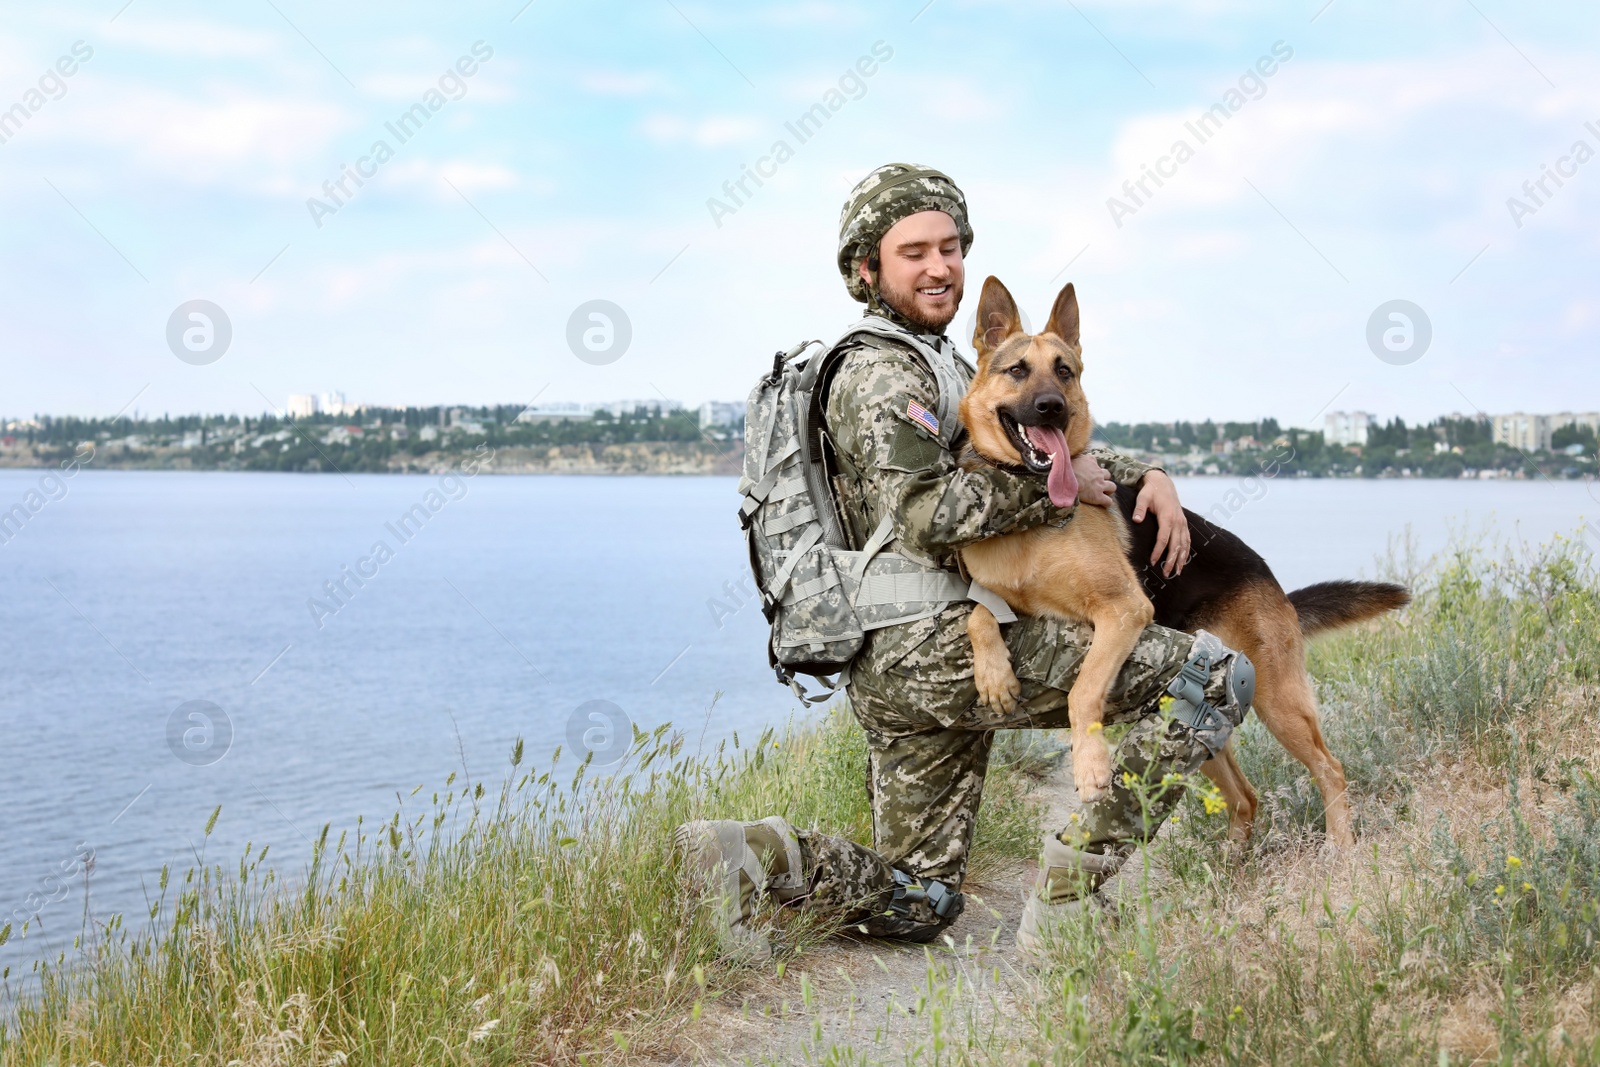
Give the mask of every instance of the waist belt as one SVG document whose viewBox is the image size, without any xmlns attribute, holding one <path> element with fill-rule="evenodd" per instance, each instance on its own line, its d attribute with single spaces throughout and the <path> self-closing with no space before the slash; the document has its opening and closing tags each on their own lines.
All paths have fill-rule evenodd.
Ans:
<svg viewBox="0 0 1600 1067">
<path fill-rule="evenodd" d="M 965 599 L 970 585 L 953 572 L 919 570 L 911 572 L 868 573 L 862 577 L 854 597 L 854 604 L 859 608 L 898 603 L 942 601 Z M 906 559 L 896 554 L 885 553 L 879 558 Z"/>
<path fill-rule="evenodd" d="M 832 566 L 824 566 L 812 577 L 788 582 L 781 601 L 788 606 L 835 589 L 854 607 L 862 631 L 928 618 L 955 601 L 971 600 L 988 607 L 1000 623 L 1015 622 L 1016 616 L 1000 595 L 977 582 L 900 553 L 875 550 L 871 553 L 835 549 L 829 550 L 819 545 L 808 551 L 830 553 Z"/>
</svg>

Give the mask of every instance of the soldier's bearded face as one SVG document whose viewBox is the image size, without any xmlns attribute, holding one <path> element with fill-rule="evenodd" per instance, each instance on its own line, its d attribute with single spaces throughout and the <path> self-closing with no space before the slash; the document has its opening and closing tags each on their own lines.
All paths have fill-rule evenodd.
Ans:
<svg viewBox="0 0 1600 1067">
<path fill-rule="evenodd" d="M 920 329 L 935 333 L 942 332 L 954 318 L 963 293 L 964 267 L 958 230 L 953 219 L 942 211 L 926 211 L 911 215 L 897 223 L 885 235 L 880 244 L 879 292 L 883 300 Z"/>
</svg>

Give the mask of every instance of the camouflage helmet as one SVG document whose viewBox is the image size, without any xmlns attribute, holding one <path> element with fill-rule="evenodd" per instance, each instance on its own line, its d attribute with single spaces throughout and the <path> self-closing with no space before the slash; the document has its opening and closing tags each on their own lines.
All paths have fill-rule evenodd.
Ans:
<svg viewBox="0 0 1600 1067">
<path fill-rule="evenodd" d="M 904 218 L 923 211 L 936 210 L 948 214 L 956 224 L 964 256 L 974 241 L 963 193 L 949 177 L 934 169 L 911 164 L 896 163 L 878 167 L 855 186 L 841 213 L 837 263 L 850 295 L 859 302 L 870 303 L 872 295 L 858 273 L 860 264 L 875 251 L 887 231 Z"/>
</svg>

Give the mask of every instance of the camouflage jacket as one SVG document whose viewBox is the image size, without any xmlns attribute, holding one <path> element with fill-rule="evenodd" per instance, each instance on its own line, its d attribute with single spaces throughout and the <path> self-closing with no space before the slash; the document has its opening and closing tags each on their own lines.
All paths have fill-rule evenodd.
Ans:
<svg viewBox="0 0 1600 1067">
<path fill-rule="evenodd" d="M 956 461 L 966 436 L 959 431 L 949 451 L 912 413 L 912 403 L 936 413 L 939 392 L 934 378 L 910 348 L 878 335 L 861 335 L 841 360 L 827 393 L 826 422 L 841 467 L 836 487 L 853 543 L 860 547 L 886 513 L 892 517 L 895 550 L 955 570 L 959 548 L 987 537 L 1046 524 L 1065 525 L 1074 508 L 1059 508 L 1049 502 L 1045 478 L 985 467 L 964 471 Z M 940 656 L 966 653 L 965 626 L 972 602 L 958 600 L 931 617 L 874 630 L 852 670 L 877 673 L 889 669 L 924 642 Z M 1118 484 L 1132 486 L 1152 468 L 1104 447 L 1089 449 Z M 972 370 L 959 358 L 956 365 L 964 383 L 970 383 Z"/>
</svg>

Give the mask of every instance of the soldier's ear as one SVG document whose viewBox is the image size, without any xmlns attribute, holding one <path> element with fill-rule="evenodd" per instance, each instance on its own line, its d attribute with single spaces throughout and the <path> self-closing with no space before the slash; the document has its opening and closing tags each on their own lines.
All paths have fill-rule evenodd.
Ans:
<svg viewBox="0 0 1600 1067">
<path fill-rule="evenodd" d="M 986 360 L 1005 339 L 1022 330 L 1019 311 L 1010 293 L 996 277 L 990 275 L 985 281 L 981 292 L 972 341 L 980 360 Z"/>
<path fill-rule="evenodd" d="M 874 275 L 880 270 L 880 260 L 881 240 L 879 245 L 874 247 L 858 266 L 858 273 L 863 283 L 870 287 L 874 284 Z"/>
<path fill-rule="evenodd" d="M 1073 284 L 1069 282 L 1059 293 L 1052 308 L 1046 331 L 1055 335 L 1074 348 L 1079 347 L 1079 310 Z"/>
</svg>

